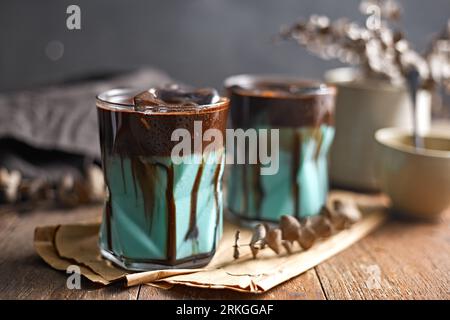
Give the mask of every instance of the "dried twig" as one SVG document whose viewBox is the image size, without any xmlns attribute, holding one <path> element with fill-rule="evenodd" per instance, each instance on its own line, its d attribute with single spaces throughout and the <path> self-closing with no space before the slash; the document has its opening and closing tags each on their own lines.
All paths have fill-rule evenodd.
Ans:
<svg viewBox="0 0 450 320">
<path fill-rule="evenodd" d="M 255 226 L 250 243 L 244 246 L 249 246 L 254 259 L 256 258 L 260 250 L 264 249 L 266 245 L 277 254 L 285 252 L 288 254 L 295 252 L 295 243 L 298 242 L 299 246 L 304 250 L 311 248 L 317 239 L 329 237 L 336 232 L 348 228 L 362 218 L 361 212 L 353 201 L 341 199 L 335 199 L 331 204 L 323 207 L 319 215 L 305 218 L 300 222 L 294 216 L 284 215 L 280 218 L 279 228 L 271 228 L 266 224 L 259 224 Z M 238 244 L 240 230 L 235 233 L 235 242 L 233 256 L 237 260 L 240 256 L 239 248 L 243 246 Z"/>
</svg>

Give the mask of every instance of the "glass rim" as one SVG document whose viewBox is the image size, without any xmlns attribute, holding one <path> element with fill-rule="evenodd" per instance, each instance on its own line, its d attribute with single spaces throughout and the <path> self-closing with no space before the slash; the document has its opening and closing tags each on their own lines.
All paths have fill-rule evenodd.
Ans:
<svg viewBox="0 0 450 320">
<path fill-rule="evenodd" d="M 191 105 L 181 106 L 182 105 L 162 106 L 146 107 L 145 110 L 139 110 L 134 108 L 134 104 L 124 101 L 132 98 L 139 93 L 148 90 L 148 88 L 130 88 L 125 87 L 121 88 L 116 88 L 107 90 L 102 92 L 96 96 L 97 107 L 106 108 L 115 111 L 124 111 L 148 114 L 164 114 L 195 113 L 200 113 L 218 111 L 229 108 L 229 98 L 221 96 L 218 102 L 209 104 L 195 105 L 196 106 Z"/>
<path fill-rule="evenodd" d="M 317 80 L 302 78 L 294 75 L 272 74 L 239 74 L 228 77 L 224 81 L 224 87 L 228 90 L 247 96 L 271 99 L 297 99 L 314 96 L 325 95 L 336 95 L 337 89 L 335 85 Z M 300 92 L 282 94 L 278 96 L 265 96 L 259 93 L 255 89 L 254 84 L 259 82 L 263 82 L 277 84 L 301 84 Z"/>
</svg>

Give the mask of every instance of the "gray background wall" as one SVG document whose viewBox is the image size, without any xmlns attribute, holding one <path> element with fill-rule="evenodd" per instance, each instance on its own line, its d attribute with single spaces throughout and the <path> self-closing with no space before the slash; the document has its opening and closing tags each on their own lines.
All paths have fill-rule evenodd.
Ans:
<svg viewBox="0 0 450 320">
<path fill-rule="evenodd" d="M 1 0 L 0 8 L 0 92 L 33 86 L 98 72 L 129 69 L 145 65 L 155 66 L 167 72 L 176 79 L 195 85 L 210 85 L 219 87 L 226 76 L 238 73 L 287 73 L 316 78 L 321 76 L 325 69 L 339 64 L 335 62 L 324 62 L 310 55 L 303 49 L 293 44 L 274 45 L 271 40 L 281 25 L 295 21 L 299 17 L 307 17 L 313 13 L 322 13 L 334 18 L 345 16 L 364 21 L 358 10 L 359 0 L 181 0 L 174 1 L 112 0 L 105 1 L 93 0 L 76 1 L 56 0 L 23 1 L 14 0 Z M 450 0 L 403 0 L 405 12 L 402 25 L 417 48 L 423 49 L 429 41 L 431 33 L 440 30 L 450 15 Z M 66 27 L 66 9 L 69 4 L 78 4 L 81 8 L 81 31 L 69 31 Z M 60 59 L 53 61 L 46 54 L 46 48 L 51 41 L 60 41 L 64 46 L 64 53 Z"/>
</svg>

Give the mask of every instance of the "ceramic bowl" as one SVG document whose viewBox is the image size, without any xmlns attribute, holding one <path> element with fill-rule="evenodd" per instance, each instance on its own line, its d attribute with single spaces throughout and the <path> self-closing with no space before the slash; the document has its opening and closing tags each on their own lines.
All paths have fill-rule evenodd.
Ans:
<svg viewBox="0 0 450 320">
<path fill-rule="evenodd" d="M 448 132 L 431 130 L 424 137 L 424 148 L 417 149 L 413 146 L 410 132 L 404 129 L 396 128 L 383 128 L 374 133 L 377 144 L 376 154 L 378 166 L 381 190 L 391 198 L 393 209 L 398 212 L 409 215 L 429 219 L 435 219 L 444 211 L 450 207 L 450 129 Z"/>
</svg>

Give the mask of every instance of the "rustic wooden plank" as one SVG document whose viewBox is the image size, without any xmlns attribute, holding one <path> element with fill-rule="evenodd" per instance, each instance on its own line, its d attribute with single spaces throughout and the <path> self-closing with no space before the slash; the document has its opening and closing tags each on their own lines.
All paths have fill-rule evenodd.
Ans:
<svg viewBox="0 0 450 320">
<path fill-rule="evenodd" d="M 124 299 L 136 299 L 138 294 L 138 287 L 125 289 L 120 284 L 104 288 L 92 285 L 86 281 L 82 281 L 82 290 L 69 290 L 66 286 L 67 275 L 62 272 L 53 270 L 38 257 L 33 248 L 33 234 L 35 226 L 64 223 L 95 219 L 100 213 L 100 207 L 84 207 L 73 210 L 62 210 L 27 212 L 28 213 L 3 212 L 0 218 L 0 263 L 0 299 L 7 299 Z"/>
<path fill-rule="evenodd" d="M 450 299 L 450 210 L 442 218 L 439 223 L 414 222 L 396 218 L 391 219 L 387 224 L 347 250 L 316 267 L 317 272 L 328 299 Z"/>
<path fill-rule="evenodd" d="M 286 282 L 263 294 L 259 294 L 241 293 L 229 290 L 217 290 L 194 288 L 183 286 L 176 286 L 171 289 L 167 290 L 156 288 L 150 286 L 144 285 L 141 288 L 138 299 L 140 300 L 159 299 L 163 300 L 178 299 L 252 299 L 260 299 L 305 300 L 310 300 L 312 299 L 321 300 L 325 299 L 318 277 L 314 269 L 312 269 L 291 280 Z"/>
<path fill-rule="evenodd" d="M 199 289 L 178 286 L 170 290 L 162 290 L 143 285 L 138 299 L 322 299 L 326 297 L 330 299 L 430 299 L 450 299 L 450 212 L 448 212 L 439 224 L 413 223 L 395 219 L 350 248 L 313 269 L 297 277 L 262 295 L 243 294 L 230 291 Z M 35 226 L 71 222 L 92 219 L 98 216 L 100 208 L 96 207 L 64 211 L 41 211 L 19 214 L 12 212 L 1 212 L 0 221 L 0 298 L 5 299 L 15 298 L 42 299 L 54 298 L 59 299 L 137 299 L 139 287 L 124 289 L 120 284 L 104 288 L 82 282 L 82 290 L 67 290 L 66 285 L 66 274 L 50 268 L 36 255 L 32 246 L 33 232 Z M 380 271 L 380 285 L 370 277 L 371 272 L 376 274 L 377 267 Z"/>
</svg>

